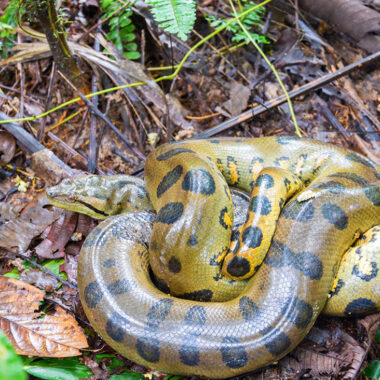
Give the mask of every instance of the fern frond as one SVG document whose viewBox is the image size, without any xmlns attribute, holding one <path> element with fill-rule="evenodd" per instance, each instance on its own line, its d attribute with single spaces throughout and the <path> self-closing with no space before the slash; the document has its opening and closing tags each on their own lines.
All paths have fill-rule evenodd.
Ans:
<svg viewBox="0 0 380 380">
<path fill-rule="evenodd" d="M 192 31 L 196 16 L 196 0 L 146 0 L 147 4 L 152 5 L 152 13 L 155 21 L 159 23 L 159 26 L 163 28 L 168 32 L 176 35 L 181 39 L 185 41 L 187 39 L 187 35 Z"/>
</svg>

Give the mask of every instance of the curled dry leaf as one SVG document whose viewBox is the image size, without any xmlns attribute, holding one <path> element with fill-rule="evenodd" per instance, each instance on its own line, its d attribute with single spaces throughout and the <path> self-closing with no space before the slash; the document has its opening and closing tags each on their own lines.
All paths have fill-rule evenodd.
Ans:
<svg viewBox="0 0 380 380">
<path fill-rule="evenodd" d="M 21 281 L 9 278 L 4 276 L 0 276 L 0 329 L 3 330 L 13 345 L 18 354 L 23 355 L 49 357 L 67 357 L 80 355 L 79 349 L 87 348 L 87 343 L 85 335 L 73 317 L 61 308 L 56 305 L 56 311 L 52 314 L 42 316 L 42 313 L 37 311 L 40 303 L 44 297 L 44 292 L 37 288 Z"/>
<path fill-rule="evenodd" d="M 0 247 L 21 252 L 26 251 L 32 239 L 40 234 L 62 214 L 63 210 L 51 207 L 45 196 L 41 195 L 27 206 L 23 211 L 20 216 L 7 222 L 0 226 Z"/>
<path fill-rule="evenodd" d="M 77 218 L 77 214 L 69 211 L 64 211 L 56 221 L 52 224 L 47 236 L 35 249 L 37 256 L 41 258 L 59 258 L 64 256 L 64 249 L 66 245 L 69 241 L 74 232 L 76 226 Z"/>
<path fill-rule="evenodd" d="M 14 137 L 8 132 L 4 131 L 0 131 L 0 165 L 4 165 L 11 161 L 15 153 L 16 146 L 16 142 Z"/>
<path fill-rule="evenodd" d="M 20 205 L 13 205 L 9 203 L 5 202 L 0 202 L 0 223 L 4 223 L 6 221 L 16 218 L 19 214 L 20 210 L 21 212 L 22 206 Z"/>
</svg>

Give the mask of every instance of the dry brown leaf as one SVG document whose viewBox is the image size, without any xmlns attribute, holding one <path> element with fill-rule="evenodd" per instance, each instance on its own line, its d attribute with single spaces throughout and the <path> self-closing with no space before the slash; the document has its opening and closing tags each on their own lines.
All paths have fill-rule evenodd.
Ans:
<svg viewBox="0 0 380 380">
<path fill-rule="evenodd" d="M 57 258 L 64 257 L 64 252 L 66 244 L 69 242 L 74 232 L 78 218 L 78 214 L 73 212 L 68 211 L 64 211 L 57 220 L 53 223 L 49 229 L 47 236 L 39 245 L 35 247 L 35 251 L 36 255 L 40 258 Z"/>
<path fill-rule="evenodd" d="M 18 250 L 18 252 L 25 252 L 33 238 L 39 235 L 63 213 L 63 210 L 51 207 L 45 196 L 41 196 L 26 206 L 20 216 L 7 222 L 0 226 L 0 247 L 12 250 Z"/>
<path fill-rule="evenodd" d="M 22 355 L 46 357 L 63 357 L 76 356 L 81 354 L 79 350 L 87 347 L 87 343 L 85 335 L 73 317 L 61 308 L 56 305 L 56 310 L 53 314 L 45 315 L 38 311 L 40 302 L 44 299 L 44 292 L 33 286 L 18 280 L 8 278 L 4 276 L 0 276 L 0 329 L 4 331 L 16 350 L 18 354 Z"/>
</svg>

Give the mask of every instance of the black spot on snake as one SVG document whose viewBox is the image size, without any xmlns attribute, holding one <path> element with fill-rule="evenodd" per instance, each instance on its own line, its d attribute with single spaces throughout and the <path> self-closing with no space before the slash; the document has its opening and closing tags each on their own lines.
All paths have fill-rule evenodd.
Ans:
<svg viewBox="0 0 380 380">
<path fill-rule="evenodd" d="M 167 173 L 163 178 L 159 184 L 157 188 L 157 198 L 159 198 L 172 186 L 178 181 L 181 176 L 183 171 L 183 166 L 179 165 L 172 170 Z"/>
<path fill-rule="evenodd" d="M 180 359 L 183 364 L 190 366 L 194 366 L 198 365 L 200 360 L 198 346 L 196 341 L 196 337 L 191 336 L 193 335 L 188 335 L 183 339 L 187 339 L 187 342 L 181 345 L 179 352 Z"/>
<path fill-rule="evenodd" d="M 343 229 L 347 228 L 348 223 L 348 219 L 345 212 L 338 206 L 334 204 L 330 203 L 326 203 L 322 205 L 322 213 L 325 218 L 326 219 L 337 228 L 340 230 L 345 230 Z"/>
<path fill-rule="evenodd" d="M 183 180 L 182 185 L 182 189 L 186 191 L 192 191 L 197 193 L 201 193 L 205 195 L 212 195 L 215 191 L 215 182 L 211 174 L 207 171 L 203 169 L 190 169 L 186 174 Z"/>
<path fill-rule="evenodd" d="M 345 315 L 358 314 L 374 312 L 377 310 L 375 302 L 366 298 L 357 298 L 349 303 L 346 307 L 344 313 Z"/>
<path fill-rule="evenodd" d="M 192 246 L 194 246 L 198 244 L 198 242 L 194 234 L 190 235 L 190 236 L 187 242 L 187 245 Z"/>
<path fill-rule="evenodd" d="M 378 274 L 378 272 L 377 263 L 373 261 L 371 263 L 370 261 L 371 271 L 371 272 L 367 274 L 360 271 L 357 264 L 354 265 L 352 271 L 352 275 L 354 275 L 358 277 L 364 281 L 368 282 L 375 278 Z"/>
<path fill-rule="evenodd" d="M 176 148 L 171 150 L 170 150 L 162 154 L 157 157 L 156 158 L 157 161 L 163 161 L 168 159 L 176 155 L 183 153 L 195 153 L 194 151 L 184 148 Z"/>
<path fill-rule="evenodd" d="M 229 170 L 230 182 L 230 184 L 235 186 L 238 185 L 240 177 L 240 173 L 238 169 L 238 164 L 234 157 L 230 156 L 227 156 L 227 166 Z"/>
<path fill-rule="evenodd" d="M 207 302 L 211 301 L 213 294 L 213 293 L 211 290 L 207 289 L 203 289 L 201 290 L 188 293 L 184 293 L 180 295 L 177 295 L 178 297 L 196 301 Z"/>
<path fill-rule="evenodd" d="M 248 360 L 247 354 L 241 341 L 234 337 L 228 336 L 223 338 L 220 349 L 222 354 L 222 359 L 226 366 L 232 368 L 239 368 L 243 367 L 247 364 Z"/>
<path fill-rule="evenodd" d="M 228 212 L 228 211 L 227 207 L 224 207 L 221 211 L 220 213 L 219 220 L 220 225 L 227 230 L 231 227 L 229 225 L 225 223 L 225 217 Z"/>
<path fill-rule="evenodd" d="M 260 157 L 253 157 L 251 160 L 251 168 L 249 169 L 249 173 L 253 173 L 253 167 L 256 163 L 260 163 L 260 164 L 264 162 L 264 160 Z"/>
<path fill-rule="evenodd" d="M 263 234 L 260 228 L 255 226 L 249 226 L 243 231 L 242 236 L 242 240 L 248 247 L 252 248 L 256 248 L 260 246 L 263 238 Z"/>
<path fill-rule="evenodd" d="M 167 224 L 172 224 L 176 222 L 181 217 L 183 213 L 184 207 L 183 203 L 179 202 L 173 202 L 167 204 L 161 208 L 157 215 L 156 222 L 159 222 Z"/>
<path fill-rule="evenodd" d="M 240 231 L 238 230 L 234 230 L 231 235 L 231 241 L 235 241 L 239 239 L 240 233 Z"/>
<path fill-rule="evenodd" d="M 145 188 L 141 187 L 139 187 L 139 191 L 137 193 L 138 198 L 142 199 L 147 196 L 147 192 L 146 192 Z"/>
<path fill-rule="evenodd" d="M 106 322 L 106 326 L 105 330 L 109 337 L 111 337 L 114 341 L 118 342 L 122 342 L 124 338 L 125 332 L 127 329 L 128 324 L 128 320 L 116 312 L 113 312 Z"/>
<path fill-rule="evenodd" d="M 250 264 L 248 260 L 242 257 L 236 256 L 234 256 L 230 261 L 227 266 L 227 271 L 231 276 L 240 277 L 245 275 L 249 272 L 251 268 Z"/>
<path fill-rule="evenodd" d="M 185 364 L 191 366 L 196 366 L 199 362 L 199 352 L 197 346 L 197 338 L 201 333 L 202 330 L 200 328 L 205 324 L 206 320 L 206 311 L 204 307 L 196 305 L 198 306 L 192 306 L 187 312 L 184 321 L 185 325 L 190 326 L 189 333 L 185 337 L 182 345 L 179 351 L 180 357 L 181 362 Z"/>
<path fill-rule="evenodd" d="M 199 327 L 204 325 L 206 321 L 206 309 L 202 306 L 196 305 L 196 306 L 189 307 L 191 308 L 187 311 L 184 321 L 185 324 L 189 326 Z"/>
<path fill-rule="evenodd" d="M 301 328 L 303 329 L 307 327 L 310 323 L 313 317 L 313 309 L 311 305 L 303 300 L 296 297 L 290 297 L 281 312 L 293 323 L 294 323 L 297 328 Z"/>
<path fill-rule="evenodd" d="M 296 199 L 286 206 L 281 212 L 281 216 L 287 219 L 292 219 L 301 222 L 306 222 L 312 219 L 314 215 L 314 208 L 313 204 L 311 200 L 303 202 L 298 202 Z"/>
<path fill-rule="evenodd" d="M 288 192 L 291 188 L 291 182 L 288 178 L 284 178 L 284 185 Z"/>
<path fill-rule="evenodd" d="M 169 260 L 168 266 L 169 270 L 173 273 L 179 273 L 181 270 L 181 263 L 176 257 L 172 256 Z"/>
<path fill-rule="evenodd" d="M 342 193 L 345 189 L 345 186 L 339 182 L 335 181 L 326 181 L 328 182 L 324 182 L 316 186 L 315 187 L 319 189 L 323 189 L 326 190 L 332 194 L 338 194 Z"/>
<path fill-rule="evenodd" d="M 239 308 L 242 315 L 246 322 L 254 321 L 255 319 L 259 314 L 259 309 L 257 305 L 248 297 L 247 296 L 243 296 L 239 301 Z"/>
<path fill-rule="evenodd" d="M 171 299 L 165 298 L 158 301 L 157 301 L 150 309 L 147 315 L 147 325 L 151 331 L 158 328 L 159 324 L 165 320 L 170 311 L 174 301 Z"/>
<path fill-rule="evenodd" d="M 282 145 L 286 145 L 292 142 L 299 140 L 299 138 L 298 137 L 286 136 L 277 136 L 276 139 L 277 143 L 281 144 Z"/>
<path fill-rule="evenodd" d="M 366 196 L 371 202 L 374 206 L 380 206 L 380 188 L 374 185 L 370 186 L 368 186 L 364 191 L 364 192 Z"/>
<path fill-rule="evenodd" d="M 153 282 L 159 290 L 166 294 L 168 294 L 170 293 L 170 289 L 169 287 L 163 279 L 158 278 L 158 277 L 151 274 L 151 277 Z"/>
<path fill-rule="evenodd" d="M 293 267 L 300 271 L 305 275 L 309 277 L 314 280 L 318 280 L 322 277 L 323 273 L 323 265 L 319 258 L 310 252 L 305 252 L 295 253 L 282 243 L 274 240 L 272 243 L 271 248 L 277 253 L 266 257 L 264 261 L 267 265 L 280 268 L 288 266 Z"/>
<path fill-rule="evenodd" d="M 154 363 L 159 361 L 160 355 L 159 347 L 159 343 L 158 339 L 154 336 L 149 336 L 148 334 L 147 336 L 139 338 L 137 341 L 136 346 L 137 351 L 142 358 L 149 362 Z"/>
<path fill-rule="evenodd" d="M 260 174 L 256 180 L 255 185 L 257 187 L 262 187 L 266 189 L 270 188 L 274 186 L 274 180 L 272 176 L 268 174 Z"/>
<path fill-rule="evenodd" d="M 376 166 L 373 162 L 355 153 L 350 153 L 345 156 L 345 158 L 348 160 L 356 162 L 371 168 L 375 168 Z"/>
<path fill-rule="evenodd" d="M 97 282 L 90 282 L 85 288 L 84 293 L 85 301 L 88 307 L 91 308 L 95 308 L 97 305 L 101 300 L 103 296 L 101 289 Z"/>
<path fill-rule="evenodd" d="M 333 290 L 334 291 L 330 291 L 330 296 L 332 297 L 338 294 L 345 284 L 343 280 L 342 279 L 338 279 L 337 283 Z"/>
<path fill-rule="evenodd" d="M 127 280 L 123 279 L 121 280 L 117 280 L 114 282 L 107 285 L 107 288 L 111 295 L 120 295 L 129 292 L 130 288 L 129 282 Z"/>
<path fill-rule="evenodd" d="M 283 166 L 281 161 L 288 161 L 289 159 L 290 158 L 286 156 L 282 156 L 280 157 L 275 159 L 274 162 L 274 166 L 277 167 L 281 167 Z"/>
<path fill-rule="evenodd" d="M 229 192 L 229 187 L 226 185 L 224 185 L 224 191 L 227 198 L 228 199 L 230 200 L 231 199 L 230 190 Z"/>
<path fill-rule="evenodd" d="M 102 262 L 102 265 L 106 268 L 110 268 L 114 266 L 115 264 L 115 259 L 109 258 L 111 259 L 108 259 Z"/>
<path fill-rule="evenodd" d="M 264 338 L 264 342 L 265 346 L 271 354 L 275 356 L 279 356 L 286 352 L 290 345 L 291 341 L 289 337 L 284 333 L 275 328 L 270 327 L 260 332 Z"/>
<path fill-rule="evenodd" d="M 251 199 L 249 206 L 249 210 L 256 213 L 258 215 L 269 215 L 271 212 L 272 208 L 270 200 L 265 196 L 263 195 L 259 195 L 261 196 L 256 196 Z"/>
</svg>

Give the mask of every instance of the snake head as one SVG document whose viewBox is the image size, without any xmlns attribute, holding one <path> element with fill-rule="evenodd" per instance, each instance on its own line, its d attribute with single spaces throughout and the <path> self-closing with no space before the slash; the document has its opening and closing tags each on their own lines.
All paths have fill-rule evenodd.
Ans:
<svg viewBox="0 0 380 380">
<path fill-rule="evenodd" d="M 101 176 L 93 175 L 79 177 L 64 179 L 60 184 L 50 187 L 46 190 L 46 194 L 49 201 L 52 205 L 68 210 L 85 214 L 97 219 L 104 219 L 110 216 L 126 212 L 140 210 L 153 210 L 145 189 L 144 181 L 140 178 L 124 175 Z"/>
</svg>

